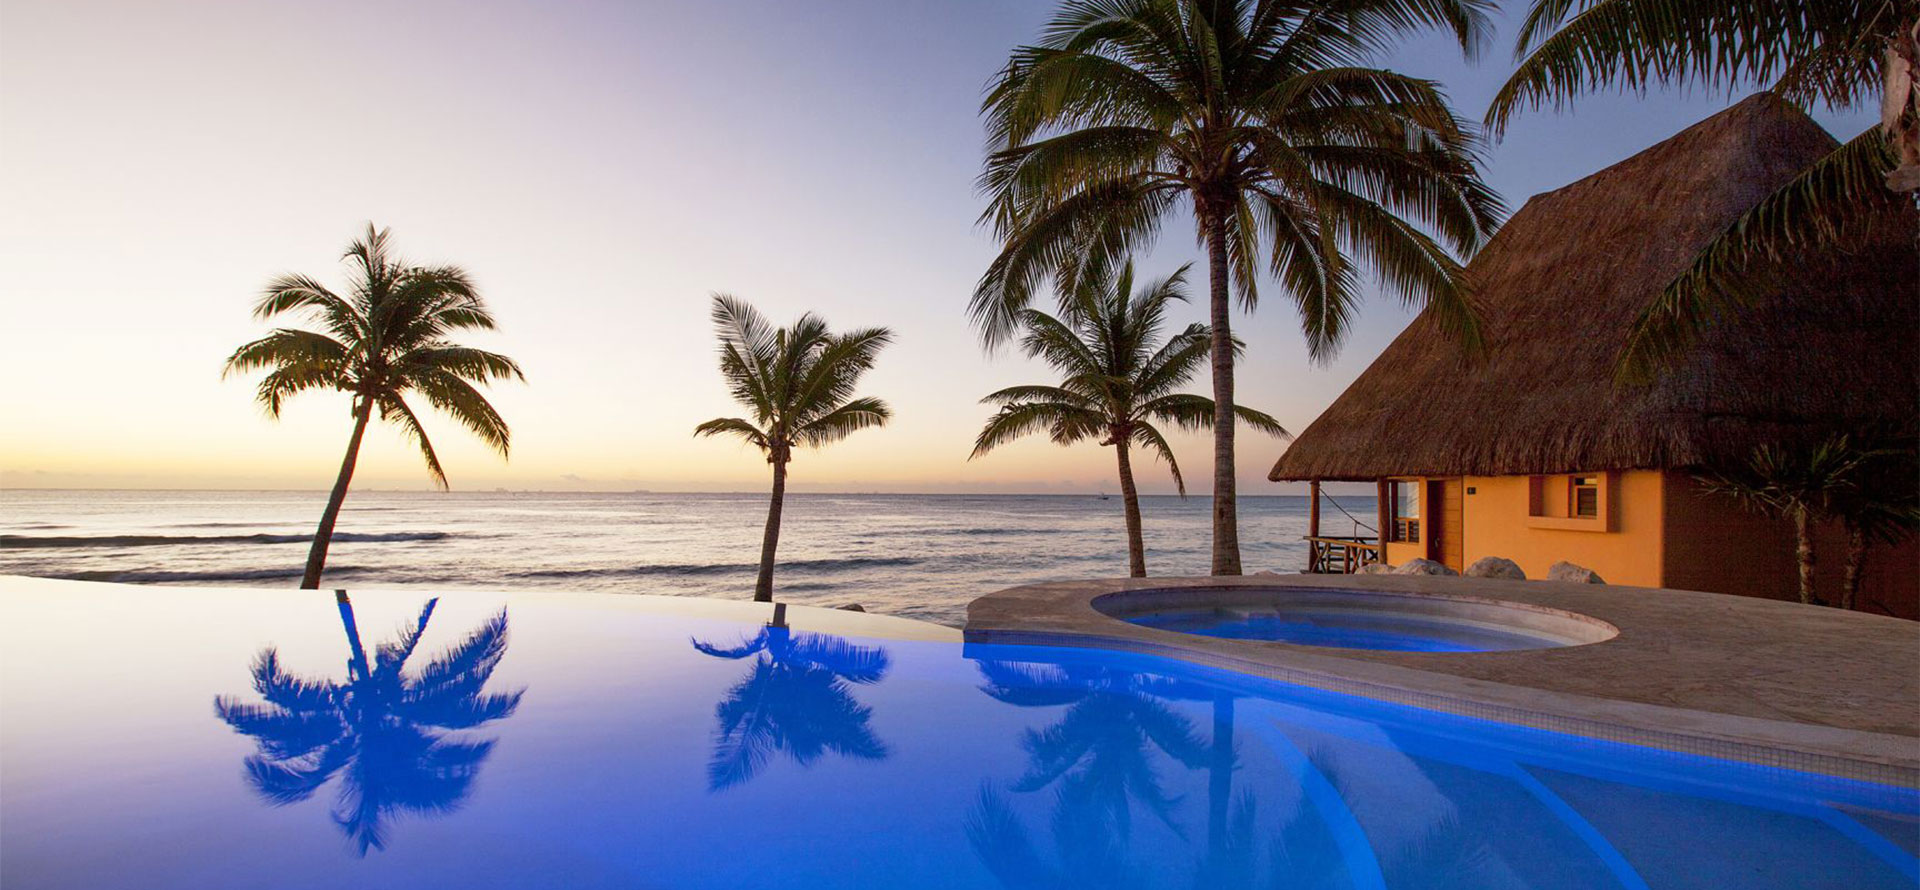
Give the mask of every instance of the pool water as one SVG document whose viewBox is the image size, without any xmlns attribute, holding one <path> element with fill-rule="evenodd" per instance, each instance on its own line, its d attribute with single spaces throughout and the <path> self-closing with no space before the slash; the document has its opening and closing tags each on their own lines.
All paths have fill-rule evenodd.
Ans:
<svg viewBox="0 0 1920 890">
<path fill-rule="evenodd" d="M 1920 881 L 1920 797 L 1914 791 L 1578 739 L 1290 687 L 1140 655 L 901 638 L 882 621 L 815 610 L 790 609 L 785 627 L 768 627 L 766 607 L 619 596 L 377 593 L 189 591 L 0 580 L 0 882 L 10 890 L 62 887 L 1166 888 L 1896 888 Z"/>
<path fill-rule="evenodd" d="M 1345 609 L 1309 607 L 1264 609 L 1233 608 L 1159 611 L 1128 617 L 1129 622 L 1148 627 L 1216 637 L 1270 641 L 1336 648 L 1416 652 L 1479 652 L 1542 648 L 1567 645 L 1563 640 L 1504 627 L 1374 609 Z"/>
</svg>

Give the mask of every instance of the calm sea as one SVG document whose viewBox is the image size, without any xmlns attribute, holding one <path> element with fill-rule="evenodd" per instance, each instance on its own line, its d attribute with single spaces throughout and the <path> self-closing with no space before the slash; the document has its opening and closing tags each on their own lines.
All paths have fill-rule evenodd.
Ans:
<svg viewBox="0 0 1920 890">
<path fill-rule="evenodd" d="M 766 506 L 763 494 L 354 492 L 346 504 L 330 554 L 326 584 L 357 587 L 428 585 L 442 589 L 555 589 L 715 597 L 750 597 Z M 971 599 L 1001 587 L 1050 580 L 1121 576 L 1127 572 L 1120 497 L 795 494 L 786 505 L 776 589 L 784 600 L 830 606 L 857 603 L 872 610 L 958 626 Z M 197 492 L 0 490 L 0 574 L 159 584 L 276 587 L 297 585 L 323 492 Z M 1209 499 L 1160 496 L 1142 499 L 1151 574 L 1204 574 L 1208 566 Z M 1305 560 L 1306 501 L 1304 497 L 1241 497 L 1241 532 L 1246 570 L 1299 571 Z M 1358 517 L 1372 515 L 1372 498 L 1342 497 L 1341 502 Z M 1326 530 L 1345 532 L 1349 523 L 1329 508 Z"/>
</svg>

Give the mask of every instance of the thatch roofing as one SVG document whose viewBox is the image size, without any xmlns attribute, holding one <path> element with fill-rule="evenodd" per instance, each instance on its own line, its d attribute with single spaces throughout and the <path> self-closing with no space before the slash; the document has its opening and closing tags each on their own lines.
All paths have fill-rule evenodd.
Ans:
<svg viewBox="0 0 1920 890">
<path fill-rule="evenodd" d="M 1833 138 L 1796 108 L 1766 93 L 1756 95 L 1610 168 L 1527 202 L 1469 264 L 1478 291 L 1487 350 L 1471 361 L 1422 314 L 1291 446 L 1271 472 L 1270 479 L 1366 480 L 1392 475 L 1496 475 L 1701 466 L 1744 457 L 1760 442 L 1790 441 L 1874 422 L 1911 425 L 1920 408 L 1920 260 L 1912 207 L 1888 200 L 1866 236 L 1844 249 L 1804 258 L 1759 305 L 1712 327 L 1686 356 L 1650 386 L 1614 386 L 1614 364 L 1634 318 L 1712 237 L 1767 194 L 1837 146 Z"/>
</svg>

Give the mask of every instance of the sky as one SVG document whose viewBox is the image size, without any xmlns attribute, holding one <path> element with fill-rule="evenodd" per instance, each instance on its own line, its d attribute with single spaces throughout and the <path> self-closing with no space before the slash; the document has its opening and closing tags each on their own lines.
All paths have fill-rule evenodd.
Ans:
<svg viewBox="0 0 1920 890">
<path fill-rule="evenodd" d="M 690 436 L 699 421 L 736 414 L 716 368 L 708 311 L 711 292 L 733 293 L 782 323 L 811 310 L 841 328 L 887 325 L 897 338 L 861 388 L 893 405 L 893 423 L 795 460 L 795 491 L 1082 492 L 1117 489 L 1110 449 L 1029 440 L 969 462 L 972 441 L 989 412 L 977 399 L 1002 386 L 1048 380 L 1047 368 L 1013 353 L 984 353 L 964 311 L 974 283 L 996 250 L 973 184 L 982 160 L 981 89 L 1015 45 L 1034 40 L 1055 4 L 1030 0 L 818 0 L 814 2 L 280 2 L 276 0 L 0 0 L 0 487 L 323 489 L 332 484 L 351 425 L 345 394 L 306 393 L 273 422 L 254 404 L 251 379 L 221 379 L 223 358 L 267 329 L 248 310 L 270 277 L 296 270 L 342 286 L 341 250 L 371 222 L 389 228 L 407 260 L 467 268 L 499 318 L 500 330 L 463 339 L 516 357 L 529 380 L 489 391 L 514 433 L 506 462 L 442 419 L 427 424 L 454 489 L 754 491 L 767 486 L 768 466 L 744 444 Z M 1696 91 L 1583 97 L 1572 110 L 1525 113 L 1487 153 L 1485 176 L 1513 207 L 1633 154 L 1731 103 L 1728 94 Z M 1238 399 L 1301 431 L 1406 326 L 1411 311 L 1377 294 L 1334 362 L 1311 363 L 1287 299 L 1270 284 L 1260 307 L 1233 322 L 1250 350 L 1238 369 Z M 1509 0 L 1490 44 L 1475 63 L 1437 36 L 1412 39 L 1382 64 L 1441 82 L 1463 116 L 1477 119 L 1510 69 L 1519 4 Z M 356 487 L 423 490 L 431 485 L 417 453 L 392 429 L 369 431 Z M 1283 443 L 1242 430 L 1237 461 L 1243 494 L 1296 493 L 1264 479 Z M 1156 276 L 1203 258 L 1185 226 L 1170 225 L 1140 268 Z M 1203 494 L 1211 472 L 1209 439 L 1200 434 L 1174 438 L 1181 469 Z M 1869 124 L 1863 113 L 1815 117 L 1845 137 Z M 1139 467 L 1143 492 L 1172 492 L 1164 466 Z M 1176 312 L 1176 321 L 1204 321 L 1204 301 Z"/>
</svg>

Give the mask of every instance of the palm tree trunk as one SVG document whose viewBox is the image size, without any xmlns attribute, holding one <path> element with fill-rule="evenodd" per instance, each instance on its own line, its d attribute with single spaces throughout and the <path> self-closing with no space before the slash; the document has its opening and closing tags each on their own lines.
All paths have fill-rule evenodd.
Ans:
<svg viewBox="0 0 1920 890">
<path fill-rule="evenodd" d="M 1840 607 L 1847 610 L 1853 610 L 1858 595 L 1867 545 L 1865 529 L 1855 523 L 1848 523 L 1847 528 L 1848 535 L 1846 559 Z"/>
<path fill-rule="evenodd" d="M 339 474 L 312 542 L 300 589 L 318 589 L 333 532 L 357 463 L 357 457 L 364 433 L 370 419 L 373 405 L 371 399 L 362 398 L 355 412 L 355 424 Z"/>
<path fill-rule="evenodd" d="M 1138 498 L 1130 462 L 1128 443 L 1116 433 L 1114 437 L 1120 484 L 1123 496 L 1126 529 L 1128 540 L 1129 573 L 1131 577 L 1146 577 L 1141 517 Z"/>
<path fill-rule="evenodd" d="M 1224 216 L 1203 199 L 1195 204 L 1207 242 L 1210 276 L 1211 367 L 1214 403 L 1214 446 L 1212 575 L 1240 575 L 1242 570 L 1237 532 L 1237 508 L 1235 486 L 1233 345 L 1230 324 L 1230 289 L 1226 224 Z"/>
<path fill-rule="evenodd" d="M 1811 511 L 1804 507 L 1797 507 L 1792 512 L 1797 541 L 1796 548 L 1799 582 L 1799 599 L 1804 604 L 1814 604 L 1816 600 L 1814 592 L 1814 578 L 1815 554 L 1811 523 Z"/>
<path fill-rule="evenodd" d="M 754 599 L 758 602 L 772 602 L 774 564 L 779 535 L 787 472 L 787 459 L 777 455 L 773 461 L 773 482 Z"/>
</svg>

